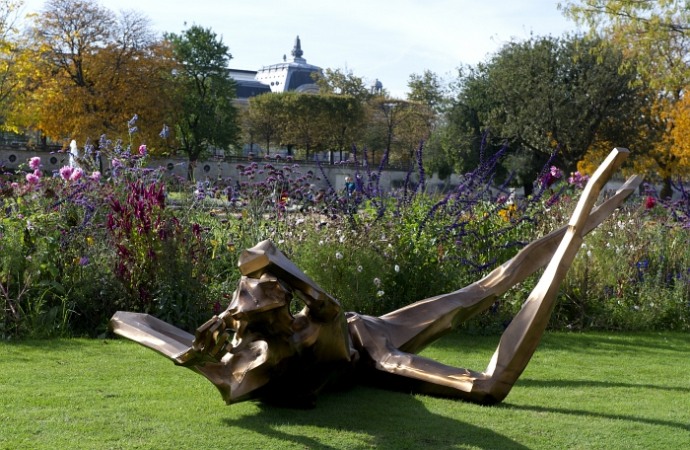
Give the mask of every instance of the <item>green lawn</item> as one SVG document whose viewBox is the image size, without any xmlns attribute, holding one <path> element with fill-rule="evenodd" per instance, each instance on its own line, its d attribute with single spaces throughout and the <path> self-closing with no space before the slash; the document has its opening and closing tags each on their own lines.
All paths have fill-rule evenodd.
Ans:
<svg viewBox="0 0 690 450">
<path fill-rule="evenodd" d="M 149 448 L 153 449 L 418 448 L 441 449 L 445 448 L 652 449 L 690 449 L 690 335 L 677 333 L 633 334 L 594 333 L 578 334 L 547 333 L 528 368 L 507 399 L 499 406 L 485 407 L 452 400 L 391 392 L 365 387 L 320 396 L 316 410 L 279 409 L 252 402 L 226 406 L 213 386 L 200 376 L 176 366 L 154 352 L 124 340 L 67 340 L 0 343 L 0 449 Z M 450 364 L 479 369 L 485 368 L 498 338 L 452 334 L 424 353 Z"/>
</svg>

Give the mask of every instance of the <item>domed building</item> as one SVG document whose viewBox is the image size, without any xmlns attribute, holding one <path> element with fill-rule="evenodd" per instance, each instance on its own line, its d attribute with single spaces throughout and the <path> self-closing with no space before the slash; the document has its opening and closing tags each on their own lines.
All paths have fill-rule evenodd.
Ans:
<svg viewBox="0 0 690 450">
<path fill-rule="evenodd" d="M 283 57 L 283 62 L 262 67 L 256 74 L 255 79 L 264 84 L 269 85 L 272 92 L 284 92 L 288 91 L 307 92 L 318 92 L 318 88 L 314 83 L 312 76 L 315 73 L 321 73 L 321 68 L 307 63 L 302 51 L 300 38 L 297 36 L 291 53 L 293 60 L 289 63 L 285 55 Z"/>
<path fill-rule="evenodd" d="M 285 54 L 283 58 L 283 62 L 262 67 L 257 72 L 246 70 L 231 70 L 230 73 L 237 83 L 237 101 L 246 102 L 250 97 L 269 92 L 281 92 L 292 91 L 308 93 L 317 93 L 319 89 L 311 75 L 315 73 L 321 73 L 322 68 L 307 63 L 304 57 L 299 36 L 297 36 L 291 53 L 293 60 L 288 62 Z"/>
</svg>

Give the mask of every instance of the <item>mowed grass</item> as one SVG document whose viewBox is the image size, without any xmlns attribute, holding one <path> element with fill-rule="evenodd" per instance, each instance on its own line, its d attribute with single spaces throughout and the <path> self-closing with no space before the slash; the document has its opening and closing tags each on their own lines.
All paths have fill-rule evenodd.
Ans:
<svg viewBox="0 0 690 450">
<path fill-rule="evenodd" d="M 508 398 L 500 406 L 484 407 L 460 401 L 361 387 L 342 392 L 322 394 L 314 410 L 295 410 L 270 407 L 252 401 L 226 407 L 213 385 L 188 369 L 181 368 L 150 350 L 124 340 L 65 340 L 0 343 L 0 449 L 105 449 L 109 448 L 192 449 L 388 448 L 535 449 L 675 449 L 690 448 L 690 335 L 677 333 L 633 334 L 595 333 L 576 334 L 548 333 Z M 499 338 L 470 336 L 458 333 L 445 337 L 423 354 L 456 366 L 484 369 Z"/>
</svg>

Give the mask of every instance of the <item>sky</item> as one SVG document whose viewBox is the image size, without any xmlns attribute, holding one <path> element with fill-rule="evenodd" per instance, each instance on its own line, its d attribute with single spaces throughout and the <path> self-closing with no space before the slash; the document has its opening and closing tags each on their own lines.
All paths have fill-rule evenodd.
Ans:
<svg viewBox="0 0 690 450">
<path fill-rule="evenodd" d="M 577 29 L 574 23 L 566 19 L 557 8 L 557 0 L 295 0 L 99 0 L 100 5 L 113 11 L 136 10 L 149 18 L 153 31 L 178 33 L 193 24 L 212 29 L 229 48 L 233 58 L 230 65 L 233 69 L 257 70 L 264 66 L 281 62 L 285 54 L 290 62 L 295 38 L 299 35 L 304 58 L 309 63 L 320 67 L 350 71 L 370 86 L 377 78 L 392 96 L 404 99 L 410 75 L 430 70 L 447 82 L 456 77 L 458 68 L 464 65 L 476 65 L 512 40 L 525 40 L 532 36 L 559 36 Z M 44 0 L 24 0 L 26 12 L 42 10 Z"/>
</svg>

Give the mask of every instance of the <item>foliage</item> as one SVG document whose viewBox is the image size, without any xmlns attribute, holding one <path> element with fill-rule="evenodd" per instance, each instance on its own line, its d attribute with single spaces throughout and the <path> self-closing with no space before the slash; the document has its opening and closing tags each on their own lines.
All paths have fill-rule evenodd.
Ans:
<svg viewBox="0 0 690 450">
<path fill-rule="evenodd" d="M 248 142 L 252 145 L 257 142 L 264 146 L 265 152 L 270 152 L 272 142 L 275 146 L 279 141 L 283 128 L 285 113 L 282 103 L 282 94 L 264 94 L 249 99 L 249 107 L 243 113 L 243 118 L 245 126 L 245 133 L 248 137 Z M 258 152 L 256 156 L 261 156 Z"/>
<path fill-rule="evenodd" d="M 690 5 L 687 1 L 675 0 L 588 0 L 586 1 L 567 1 L 559 6 L 569 18 L 588 26 L 591 32 L 603 38 L 602 42 L 612 43 L 624 51 L 626 64 L 633 65 L 644 81 L 648 82 L 652 88 L 664 95 L 669 95 L 677 99 L 690 83 L 690 68 L 686 56 L 690 48 Z"/>
<path fill-rule="evenodd" d="M 0 127 L 7 129 L 12 127 L 6 123 L 7 115 L 16 94 L 19 81 L 18 73 L 17 40 L 18 31 L 16 27 L 16 23 L 23 5 L 22 0 L 6 0 L 0 3 Z"/>
<path fill-rule="evenodd" d="M 577 37 L 554 38 L 550 37 L 534 37 L 527 41 L 508 43 L 486 62 L 469 69 L 461 79 L 458 97 L 451 106 L 450 125 L 457 129 L 456 134 L 469 137 L 460 151 L 463 155 L 472 153 L 487 131 L 494 147 L 508 141 L 513 153 L 506 161 L 507 167 L 515 173 L 521 184 L 529 186 L 550 153 L 557 151 L 557 162 L 568 171 L 574 170 L 576 164 L 590 148 L 598 142 L 625 142 L 639 110 L 638 103 L 642 98 L 631 85 L 636 73 L 620 70 L 624 58 L 620 52 L 610 47 L 600 59 L 590 52 L 597 42 Z"/>
<path fill-rule="evenodd" d="M 65 166 L 51 178 L 42 172 L 37 157 L 16 174 L 4 174 L 0 182 L 3 216 L 0 223 L 0 299 L 2 303 L 1 330 L 3 337 L 99 334 L 117 309 L 148 312 L 189 330 L 226 305 L 239 278 L 235 265 L 241 250 L 271 238 L 281 250 L 321 286 L 341 301 L 344 309 L 378 315 L 434 295 L 454 291 L 478 279 L 515 254 L 524 244 L 565 224 L 587 177 L 576 173 L 569 177 L 551 163 L 544 168 L 532 196 L 521 198 L 496 183 L 496 170 L 507 150 L 480 155 L 481 164 L 446 192 L 427 191 L 421 146 L 415 154 L 415 167 L 401 186 L 389 192 L 380 188 L 383 166 L 369 165 L 367 152 L 352 151 L 357 163 L 353 191 L 317 190 L 316 186 L 330 183 L 318 169 L 306 169 L 281 156 L 240 165 L 238 179 L 221 178 L 192 184 L 167 177 L 164 170 L 146 169 L 147 155 L 103 138 L 100 144 L 115 170 L 107 177 L 88 168 L 89 158 L 82 159 L 85 168 Z M 555 329 L 690 330 L 689 254 L 690 193 L 670 202 L 661 201 L 650 188 L 643 201 L 635 200 L 589 236 L 564 285 L 551 323 Z M 469 328 L 478 332 L 497 331 L 517 312 L 535 282 L 530 278 L 510 292 Z"/>
<path fill-rule="evenodd" d="M 167 48 L 152 37 L 147 19 L 133 12 L 124 12 L 119 16 L 91 1 L 49 0 L 41 13 L 34 16 L 28 40 L 21 49 L 21 95 L 13 104 L 13 111 L 9 120 L 12 125 L 37 129 L 49 138 L 66 143 L 73 139 L 84 142 L 88 139 L 95 141 L 103 132 L 116 134 L 134 113 L 139 112 L 145 130 L 158 130 L 160 125 L 165 122 L 173 108 L 166 81 L 172 68 Z M 153 131 L 144 131 L 138 137 L 153 149 L 162 143 Z"/>
<path fill-rule="evenodd" d="M 420 143 L 426 141 L 432 131 L 434 123 L 434 114 L 430 106 L 420 102 L 398 100 L 382 96 L 376 96 L 369 101 L 368 106 L 367 135 L 372 161 L 376 162 L 374 150 L 379 146 L 382 150 L 381 155 L 386 154 L 388 162 L 404 167 L 409 167 L 414 164 L 415 150 L 419 147 Z"/>
<path fill-rule="evenodd" d="M 319 88 L 320 92 L 324 94 L 341 95 L 345 95 L 353 97 L 361 101 L 367 100 L 371 94 L 368 90 L 362 78 L 357 76 L 349 69 L 332 69 L 328 68 L 320 73 L 315 73 L 312 75 L 316 84 Z"/>
<path fill-rule="evenodd" d="M 649 118 L 652 125 L 649 132 L 642 132 L 641 158 L 637 158 L 638 167 L 664 180 L 663 198 L 671 196 L 671 179 L 676 176 L 687 176 L 688 167 L 683 163 L 687 156 L 683 145 L 685 134 L 682 112 L 685 107 L 683 98 L 690 81 L 690 67 L 687 56 L 690 45 L 690 4 L 686 1 L 672 0 L 668 1 L 597 0 L 593 1 L 569 1 L 560 6 L 566 16 L 588 27 L 591 34 L 601 37 L 600 44 L 592 49 L 600 58 L 602 49 L 612 45 L 622 50 L 624 57 L 624 67 L 634 69 L 639 75 L 631 81 L 635 84 L 651 88 L 647 95 L 646 107 L 639 115 Z"/>
<path fill-rule="evenodd" d="M 190 162 L 189 178 L 192 179 L 192 167 L 203 156 L 209 154 L 209 146 L 224 149 L 236 143 L 239 133 L 236 108 L 232 101 L 234 97 L 235 83 L 228 73 L 228 62 L 232 58 L 228 48 L 213 30 L 194 25 L 179 34 L 169 33 L 165 35 L 172 48 L 173 57 L 177 64 L 173 79 L 175 90 L 175 100 L 179 106 L 179 115 L 175 121 L 177 138 L 179 147 L 187 156 Z"/>
<path fill-rule="evenodd" d="M 65 166 L 53 177 L 45 176 L 40 169 L 40 159 L 30 161 L 31 172 L 25 174 L 25 182 L 14 181 L 16 176 L 5 175 L 1 181 L 4 216 L 1 224 L 2 268 L 0 280 L 3 306 L 0 320 L 2 336 L 36 336 L 72 333 L 94 335 L 104 331 L 109 317 L 119 309 L 150 312 L 191 330 L 211 311 L 204 279 L 207 245 L 201 238 L 202 229 L 183 214 L 179 219 L 173 211 L 165 207 L 165 189 L 157 179 L 160 174 L 135 167 L 141 160 L 116 164 L 112 177 L 103 179 L 99 171 L 88 175 L 84 169 Z"/>
<path fill-rule="evenodd" d="M 446 89 L 438 75 L 426 69 L 422 75 L 416 74 L 410 75 L 408 82 L 409 93 L 407 95 L 407 100 L 414 102 L 418 102 L 427 105 L 434 113 L 439 113 L 443 111 L 448 100 L 446 96 Z"/>
<path fill-rule="evenodd" d="M 289 157 L 297 150 L 304 150 L 307 157 L 313 149 L 339 151 L 341 161 L 344 153 L 357 138 L 364 121 L 364 105 L 354 97 L 343 95 L 315 95 L 286 92 L 265 94 L 250 99 L 248 109 L 245 113 L 247 129 L 245 133 L 251 136 L 252 143 L 256 140 L 265 145 L 265 151 L 270 153 L 272 144 L 281 144 L 287 146 Z"/>
</svg>

